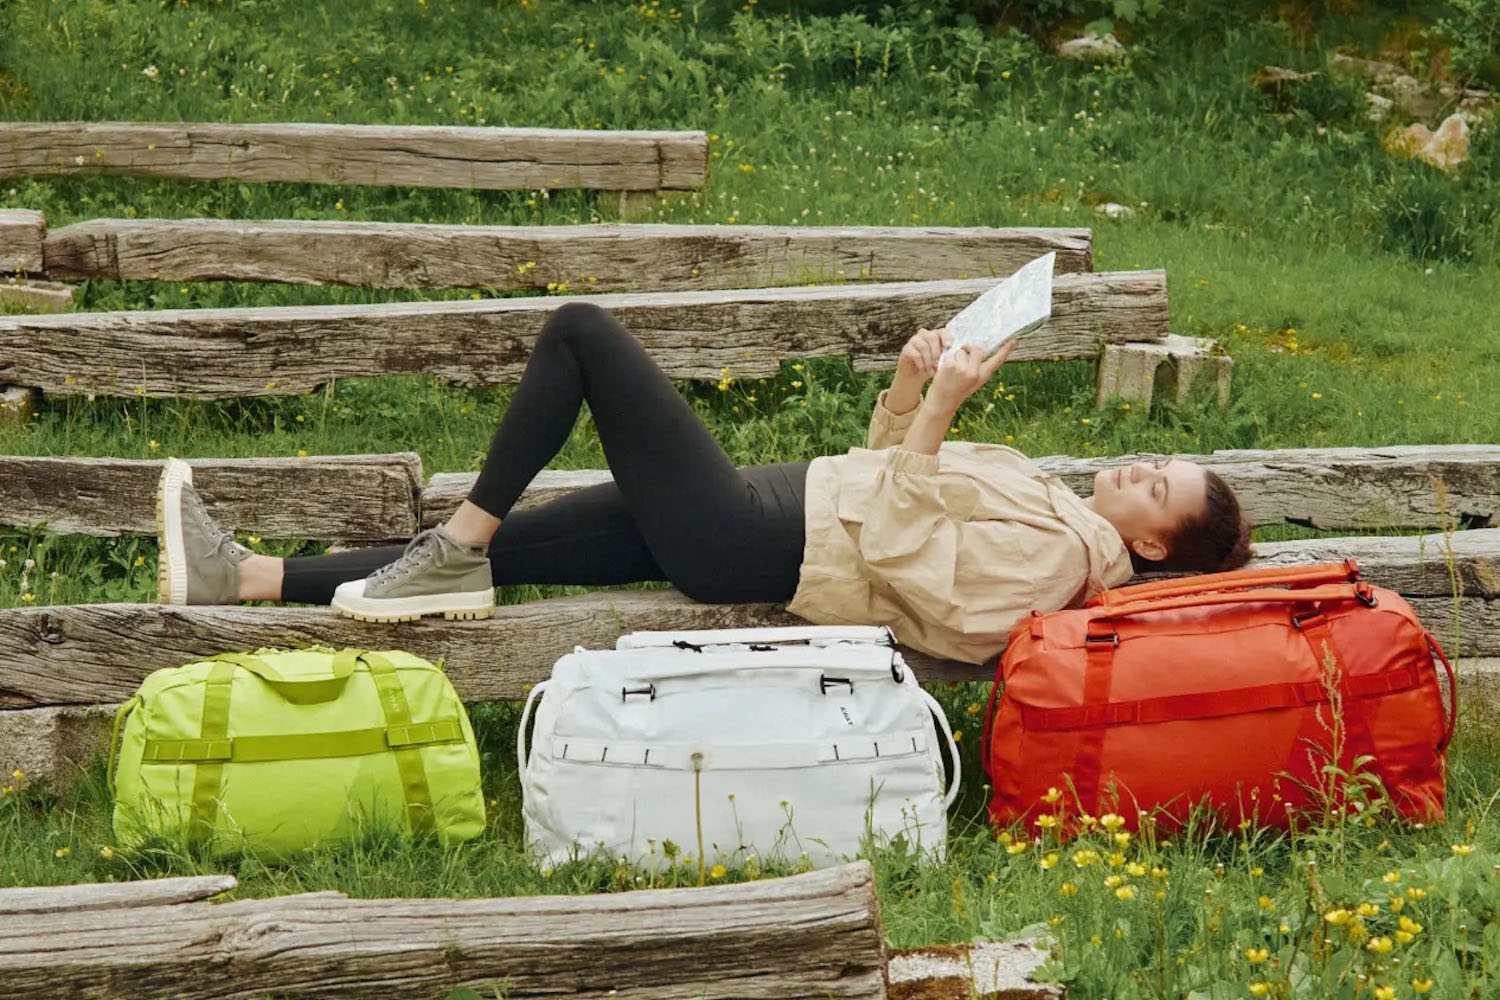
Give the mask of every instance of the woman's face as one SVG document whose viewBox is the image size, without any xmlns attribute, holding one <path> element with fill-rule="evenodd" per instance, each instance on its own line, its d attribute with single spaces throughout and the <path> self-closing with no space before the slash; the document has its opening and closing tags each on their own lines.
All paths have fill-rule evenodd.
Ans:
<svg viewBox="0 0 1500 1000">
<path fill-rule="evenodd" d="M 1205 469 L 1193 462 L 1164 458 L 1101 470 L 1096 474 L 1091 504 L 1095 512 L 1109 520 L 1132 551 L 1144 559 L 1161 560 L 1167 555 L 1167 543 L 1180 523 L 1203 510 L 1206 500 Z"/>
</svg>

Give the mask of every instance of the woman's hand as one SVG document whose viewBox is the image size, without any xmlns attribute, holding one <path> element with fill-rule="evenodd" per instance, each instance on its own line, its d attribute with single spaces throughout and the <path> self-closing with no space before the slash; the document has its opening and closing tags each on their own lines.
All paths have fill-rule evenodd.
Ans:
<svg viewBox="0 0 1500 1000">
<path fill-rule="evenodd" d="M 963 345 L 938 368 L 927 395 L 927 403 L 952 416 L 967 398 L 988 382 L 1013 351 L 1017 342 L 1013 339 L 988 359 L 983 358 L 980 348 L 970 344 Z"/>
<path fill-rule="evenodd" d="M 923 387 L 937 371 L 939 354 L 948 346 L 949 338 L 946 328 L 936 330 L 920 329 L 904 345 L 898 357 L 896 373 L 886 399 L 886 405 L 894 413 L 905 413 L 915 408 L 921 401 Z"/>
</svg>

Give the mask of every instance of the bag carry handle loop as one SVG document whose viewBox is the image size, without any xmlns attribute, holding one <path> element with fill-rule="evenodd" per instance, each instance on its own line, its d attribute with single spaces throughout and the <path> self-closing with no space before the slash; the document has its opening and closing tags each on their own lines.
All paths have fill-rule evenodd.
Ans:
<svg viewBox="0 0 1500 1000">
<path fill-rule="evenodd" d="M 1106 622 L 1142 613 L 1226 604 L 1262 603 L 1310 604 L 1321 602 L 1357 600 L 1369 607 L 1375 606 L 1376 598 L 1370 585 L 1362 581 L 1354 584 L 1325 585 L 1304 590 L 1282 589 L 1259 589 L 1227 592 L 1221 591 L 1188 594 L 1162 600 L 1144 600 L 1114 607 L 1094 607 L 1089 619 L 1091 623 Z"/>
<path fill-rule="evenodd" d="M 1454 668 L 1436 638 L 1429 632 L 1424 632 L 1425 638 L 1431 652 L 1436 655 L 1445 669 L 1449 682 L 1449 712 L 1444 735 L 1435 749 L 1439 753 L 1444 752 L 1455 735 L 1458 709 L 1457 700 L 1457 686 Z"/>
<path fill-rule="evenodd" d="M 953 764 L 953 769 L 949 784 L 944 795 L 945 810 L 951 807 L 958 795 L 961 777 L 961 765 L 957 744 L 953 737 L 951 727 L 944 711 L 934 698 L 924 689 L 917 687 L 916 689 L 924 701 L 930 713 L 934 716 L 947 743 Z"/>
<path fill-rule="evenodd" d="M 331 675 L 307 678 L 289 677 L 270 664 L 250 654 L 228 653 L 216 655 L 211 659 L 230 663 L 244 668 L 271 685 L 287 701 L 303 705 L 324 703 L 335 700 L 339 697 L 348 678 L 353 674 L 360 650 L 341 650 L 334 656 Z"/>
<path fill-rule="evenodd" d="M 543 681 L 534 685 L 529 692 L 525 701 L 517 733 L 517 749 L 518 777 L 524 779 L 528 765 L 528 759 L 526 737 L 527 727 L 531 717 L 535 703 L 548 685 L 549 681 Z M 525 784 L 523 780 L 521 784 L 524 797 Z"/>
<path fill-rule="evenodd" d="M 112 727 L 108 751 L 106 779 L 107 787 L 111 800 L 115 798 L 116 785 L 115 776 L 120 737 L 126 717 L 141 703 L 141 696 L 137 694 L 122 704 L 115 714 Z"/>
<path fill-rule="evenodd" d="M 1327 563 L 1310 566 L 1268 568 L 1199 575 L 1170 579 L 1103 591 L 1088 601 L 1084 607 L 1115 607 L 1146 600 L 1156 601 L 1223 590 L 1269 587 L 1310 587 L 1336 583 L 1356 583 L 1361 579 L 1357 560 L 1351 558 L 1339 563 Z"/>
</svg>

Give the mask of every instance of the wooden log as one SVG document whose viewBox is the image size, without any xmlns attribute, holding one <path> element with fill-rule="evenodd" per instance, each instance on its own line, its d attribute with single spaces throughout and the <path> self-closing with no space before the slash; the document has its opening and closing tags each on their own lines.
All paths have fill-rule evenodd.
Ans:
<svg viewBox="0 0 1500 1000">
<path fill-rule="evenodd" d="M 176 877 L 120 882 L 38 887 L 0 888 L 0 915 L 72 914 L 105 910 L 118 910 L 197 902 L 231 891 L 239 885 L 234 875 L 215 875 Z"/>
<path fill-rule="evenodd" d="M 211 514 L 232 530 L 275 537 L 376 541 L 410 538 L 418 529 L 418 499 L 422 482 L 421 458 L 413 452 L 381 455 L 238 459 L 191 459 L 195 483 Z M 52 531 L 108 536 L 130 533 L 155 535 L 155 491 L 163 461 L 103 458 L 0 457 L 0 524 L 26 528 L 43 522 Z"/>
<path fill-rule="evenodd" d="M 1266 450 L 1229 450 L 1178 457 L 1210 467 L 1235 489 L 1245 515 L 1253 525 L 1288 524 L 1337 531 L 1434 530 L 1450 525 L 1480 528 L 1500 523 L 1500 445 L 1438 445 L 1365 448 Z M 1056 475 L 1082 497 L 1092 494 L 1094 477 L 1101 471 L 1154 456 L 1131 455 L 1096 458 L 1052 456 L 1035 459 L 1043 470 Z M 472 487 L 474 473 L 441 473 L 433 475 L 422 495 L 422 521 L 424 528 L 444 521 Z M 519 501 L 519 507 L 534 506 L 572 491 L 609 480 L 609 470 L 547 470 L 537 476 Z"/>
<path fill-rule="evenodd" d="M 335 378 L 421 372 L 460 386 L 518 381 L 542 323 L 562 302 L 540 298 L 232 309 L 176 310 L 0 317 L 0 380 L 60 394 L 141 395 L 196 398 L 304 394 Z M 916 328 L 943 323 L 995 282 L 992 278 L 949 281 L 569 297 L 607 308 L 636 335 L 671 377 L 719 379 L 726 368 L 736 377 L 769 377 L 779 372 L 779 359 L 850 353 L 861 370 L 893 366 L 900 347 Z M 1064 274 L 1055 278 L 1053 318 L 1019 343 L 1016 361 L 1096 357 L 1102 342 L 1155 339 L 1167 335 L 1165 275 L 1158 270 L 1101 274 Z"/>
<path fill-rule="evenodd" d="M 204 180 L 494 189 L 577 188 L 615 191 L 702 188 L 707 178 L 707 138 L 704 132 L 568 130 L 449 126 L 340 125 L 317 123 L 259 124 L 174 123 L 0 122 L 0 176 L 122 175 Z"/>
<path fill-rule="evenodd" d="M 1003 276 L 1045 252 L 1056 252 L 1059 274 L 1092 270 L 1092 235 L 1089 229 L 893 227 L 811 227 L 671 225 L 484 226 L 406 224 L 341 221 L 153 220 L 95 219 L 48 232 L 44 246 L 47 275 L 60 281 L 93 278 L 170 281 L 239 280 L 394 287 L 485 287 L 503 291 L 541 291 L 565 282 L 571 292 L 674 291 L 765 287 L 846 280 L 884 282 Z"/>
<path fill-rule="evenodd" d="M 0 922 L 0 974 L 10 998 L 100 997 L 193 998 L 334 997 L 430 1000 L 461 986 L 508 997 L 639 998 L 883 999 L 885 960 L 874 878 L 868 862 L 783 878 L 701 888 L 632 891 L 605 895 L 520 897 L 504 899 L 345 899 L 307 896 L 58 914 Z"/>
<path fill-rule="evenodd" d="M 576 645 L 607 649 L 625 632 L 655 629 L 713 629 L 801 623 L 778 604 L 712 605 L 695 603 L 673 590 L 599 592 L 500 607 L 493 618 L 472 623 L 427 619 L 416 623 L 372 624 L 346 619 L 325 608 L 185 607 L 116 604 L 21 608 L 0 611 L 0 709 L 115 702 L 129 698 L 149 672 L 223 651 L 322 644 L 335 647 L 400 648 L 443 663 L 464 701 L 508 700 L 522 696 L 529 685 L 547 677 L 555 660 Z M 1443 536 L 1328 539 L 1267 544 L 1251 567 L 1359 559 L 1373 582 L 1402 592 L 1442 640 L 1460 629 L 1461 641 L 1452 655 L 1500 657 L 1500 528 L 1453 534 L 1453 570 L 1461 590 L 1456 600 L 1449 587 Z M 922 681 L 991 680 L 994 672 L 985 666 L 935 659 L 905 648 L 904 653 Z"/>
<path fill-rule="evenodd" d="M 46 231 L 45 218 L 43 212 L 21 209 L 0 209 L 0 272 L 41 272 L 44 268 L 44 239 Z"/>
</svg>

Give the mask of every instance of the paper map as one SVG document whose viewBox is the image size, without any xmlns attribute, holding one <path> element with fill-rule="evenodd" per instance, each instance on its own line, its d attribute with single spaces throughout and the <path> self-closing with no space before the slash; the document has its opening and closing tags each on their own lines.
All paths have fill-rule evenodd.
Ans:
<svg viewBox="0 0 1500 1000">
<path fill-rule="evenodd" d="M 1055 252 L 1051 252 L 1030 262 L 977 298 L 949 321 L 950 346 L 939 357 L 939 365 L 966 343 L 981 346 L 984 356 L 990 356 L 1008 341 L 1038 327 L 1051 315 L 1053 275 Z"/>
</svg>

